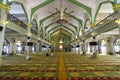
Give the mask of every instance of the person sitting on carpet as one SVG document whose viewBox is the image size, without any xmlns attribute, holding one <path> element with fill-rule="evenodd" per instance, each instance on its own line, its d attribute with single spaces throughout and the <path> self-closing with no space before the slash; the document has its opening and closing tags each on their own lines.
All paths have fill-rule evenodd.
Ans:
<svg viewBox="0 0 120 80">
<path fill-rule="evenodd" d="M 46 52 L 46 56 L 49 56 L 48 52 L 47 54 Z"/>
</svg>

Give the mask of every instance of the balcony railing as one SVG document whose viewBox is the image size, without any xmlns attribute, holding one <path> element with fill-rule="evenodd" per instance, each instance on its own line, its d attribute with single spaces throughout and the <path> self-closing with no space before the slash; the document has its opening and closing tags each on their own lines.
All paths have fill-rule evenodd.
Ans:
<svg viewBox="0 0 120 80">
<path fill-rule="evenodd" d="M 102 27 L 107 24 L 114 20 L 118 19 L 117 18 L 118 13 L 112 13 L 112 14 L 108 16 L 98 23 L 96 24 L 96 28 Z"/>
<path fill-rule="evenodd" d="M 11 14 L 8 14 L 7 17 L 8 20 L 16 24 L 25 29 L 27 29 L 27 25 L 23 22 Z"/>
<path fill-rule="evenodd" d="M 111 14 L 102 20 L 100 22 L 96 24 L 96 26 L 94 30 L 99 28 L 104 26 L 114 20 L 114 22 L 117 18 L 118 13 L 113 13 Z M 90 34 L 93 30 L 91 29 L 90 29 L 86 32 L 85 36 L 86 35 Z"/>
</svg>

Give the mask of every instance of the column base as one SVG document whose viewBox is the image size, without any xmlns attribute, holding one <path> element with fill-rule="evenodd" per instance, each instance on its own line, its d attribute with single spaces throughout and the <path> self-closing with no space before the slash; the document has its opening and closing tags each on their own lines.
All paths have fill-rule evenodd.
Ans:
<svg viewBox="0 0 120 80">
<path fill-rule="evenodd" d="M 86 53 L 84 52 L 83 51 L 82 56 L 86 56 Z"/>
<path fill-rule="evenodd" d="M 114 53 L 110 52 L 106 52 L 110 55 L 114 55 Z"/>
</svg>

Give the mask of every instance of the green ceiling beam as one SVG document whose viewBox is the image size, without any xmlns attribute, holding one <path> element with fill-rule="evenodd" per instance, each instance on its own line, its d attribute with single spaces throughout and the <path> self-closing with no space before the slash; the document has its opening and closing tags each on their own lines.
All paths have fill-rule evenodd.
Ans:
<svg viewBox="0 0 120 80">
<path fill-rule="evenodd" d="M 118 3 L 117 0 L 114 0 L 114 3 L 117 4 Z"/>
<path fill-rule="evenodd" d="M 50 18 L 56 14 L 58 12 L 54 12 L 56 13 L 53 13 L 50 15 L 44 18 L 39 21 L 40 25 L 41 28 L 42 23 L 46 20 Z"/>
<path fill-rule="evenodd" d="M 91 8 L 83 4 L 76 0 L 67 0 L 71 2 L 72 2 L 72 3 L 77 5 L 85 10 L 88 14 L 91 19 L 92 22 L 92 15 Z"/>
<path fill-rule="evenodd" d="M 60 27 L 55 30 L 55 28 L 53 31 L 49 32 L 49 36 L 50 35 L 56 31 L 56 30 L 60 30 Z"/>
<path fill-rule="evenodd" d="M 70 15 L 70 17 L 78 21 L 82 27 L 82 20 L 68 13 L 66 14 Z"/>
<path fill-rule="evenodd" d="M 46 26 L 44 26 L 45 30 L 46 31 L 48 27 L 54 24 L 55 23 L 51 23 Z"/>
<path fill-rule="evenodd" d="M 3 0 L 0 0 L 0 3 L 3 3 Z"/>
<path fill-rule="evenodd" d="M 71 26 L 77 31 L 77 27 L 70 23 L 68 24 Z M 45 29 L 46 31 L 48 27 L 54 24 L 55 23 L 52 23 L 46 26 L 47 28 Z M 74 32 L 73 30 L 72 32 Z M 59 25 L 58 24 L 58 26 L 59 26 Z M 71 30 L 71 29 L 70 28 L 70 30 Z"/>
<path fill-rule="evenodd" d="M 13 1 L 9 3 L 10 6 L 13 2 L 14 3 L 21 5 L 22 8 L 25 14 L 27 21 L 28 24 L 29 22 L 29 21 L 28 17 L 27 12 L 23 4 L 19 2 L 15 1 Z"/>
<path fill-rule="evenodd" d="M 38 10 L 48 4 L 54 1 L 55 0 L 46 0 L 46 1 L 33 8 L 31 10 L 31 19 L 32 21 L 33 14 Z"/>
<path fill-rule="evenodd" d="M 71 23 L 68 24 L 73 27 L 74 27 L 77 32 L 77 26 L 76 26 Z"/>
<path fill-rule="evenodd" d="M 64 27 L 65 29 L 62 28 L 64 30 L 67 29 L 67 30 L 65 31 L 69 32 L 69 33 L 71 32 L 67 31 L 68 30 L 70 30 L 66 27 Z M 52 30 L 56 29 L 57 27 L 56 27 L 53 29 Z M 60 28 L 62 27 L 59 27 L 58 30 Z M 74 32 L 73 30 L 72 35 Z M 53 32 L 54 32 L 55 31 L 53 31 Z M 50 32 L 49 31 L 49 33 L 50 33 Z"/>
<path fill-rule="evenodd" d="M 96 19 L 99 11 L 102 5 L 108 3 L 114 4 L 113 3 L 113 1 L 103 1 L 105 2 L 101 2 L 98 7 L 97 11 L 96 11 L 94 19 L 94 23 L 96 23 Z"/>
<path fill-rule="evenodd" d="M 53 30 L 57 28 L 57 27 L 61 27 L 59 25 L 55 27 L 48 31 L 48 34 Z M 67 28 L 65 29 L 70 30 L 73 34 L 74 32 L 74 31 L 65 26 L 62 27 Z"/>
<path fill-rule="evenodd" d="M 39 21 L 40 23 L 40 27 L 42 23 L 46 20 L 50 18 L 56 14 L 57 12 L 54 13 L 44 18 Z M 82 20 L 81 20 L 76 17 L 72 15 L 67 13 L 69 15 L 71 15 L 69 16 L 79 22 L 82 27 Z M 76 28 L 76 30 L 77 30 L 77 29 Z"/>
<path fill-rule="evenodd" d="M 54 31 L 50 34 L 51 36 L 56 32 L 60 30 L 61 30 L 61 28 L 58 28 L 58 29 Z M 71 37 L 72 34 L 66 30 L 62 29 L 62 32 L 63 31 L 70 35 Z"/>
<path fill-rule="evenodd" d="M 9 0 L 7 0 L 6 2 L 7 6 L 9 4 Z"/>
<path fill-rule="evenodd" d="M 74 25 L 70 23 L 68 24 L 76 28 L 76 32 L 77 30 L 77 26 Z"/>
<path fill-rule="evenodd" d="M 66 26 L 62 26 L 69 30 L 73 33 L 75 32 Z"/>
<path fill-rule="evenodd" d="M 55 15 L 56 15 L 57 12 L 53 13 L 50 15 L 46 17 L 39 21 L 43 23 L 44 21 L 50 18 Z"/>
<path fill-rule="evenodd" d="M 56 26 L 50 30 L 49 29 L 48 34 L 53 30 L 57 28 L 58 27 L 60 26 L 58 25 Z"/>
</svg>

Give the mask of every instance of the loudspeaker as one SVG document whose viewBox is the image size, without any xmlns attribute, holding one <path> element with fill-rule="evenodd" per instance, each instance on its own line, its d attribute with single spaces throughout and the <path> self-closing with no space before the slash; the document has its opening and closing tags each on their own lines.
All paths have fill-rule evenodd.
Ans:
<svg viewBox="0 0 120 80">
<path fill-rule="evenodd" d="M 93 37 L 94 41 L 96 38 L 94 35 Z"/>
<path fill-rule="evenodd" d="M 33 46 L 33 42 L 27 42 L 27 46 Z"/>
<path fill-rule="evenodd" d="M 80 47 L 80 45 L 76 45 L 76 47 Z"/>
<path fill-rule="evenodd" d="M 30 39 L 30 37 L 27 38 Z"/>
<path fill-rule="evenodd" d="M 0 26 L 0 31 L 4 30 L 3 29 L 3 26 Z"/>
<path fill-rule="evenodd" d="M 96 42 L 90 42 L 90 46 L 94 46 L 99 44 Z"/>
<path fill-rule="evenodd" d="M 44 45 L 41 46 L 44 48 L 46 48 L 46 46 Z"/>
</svg>

